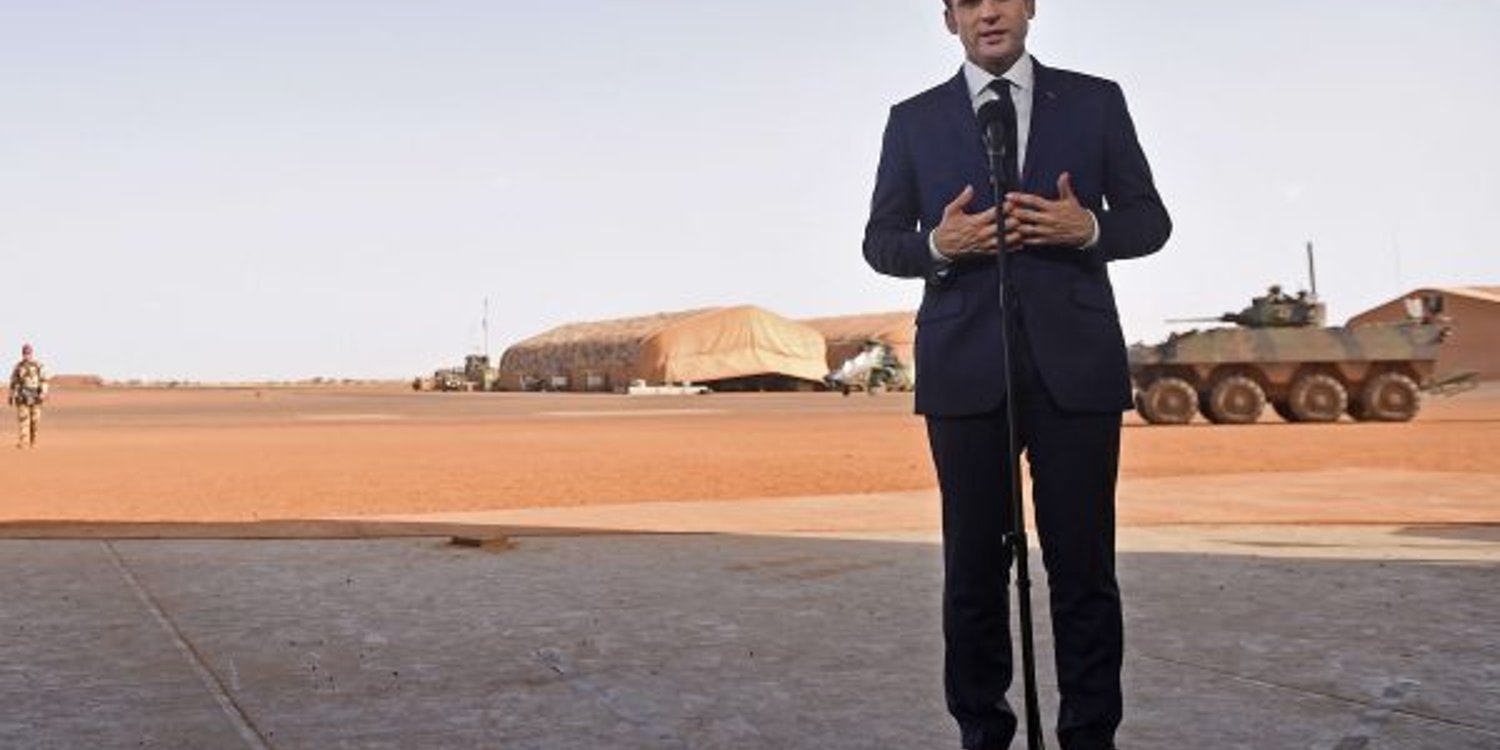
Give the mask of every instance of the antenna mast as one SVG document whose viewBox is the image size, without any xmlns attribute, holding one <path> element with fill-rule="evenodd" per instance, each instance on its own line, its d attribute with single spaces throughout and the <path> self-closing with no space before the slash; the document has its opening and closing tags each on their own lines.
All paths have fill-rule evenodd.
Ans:
<svg viewBox="0 0 1500 750">
<path fill-rule="evenodd" d="M 1313 242 L 1309 241 L 1306 244 L 1310 289 L 1310 294 L 1315 300 L 1317 297 L 1317 291 L 1316 274 L 1314 260 Z"/>
<path fill-rule="evenodd" d="M 481 324 L 482 328 L 483 342 L 483 354 L 487 359 L 490 353 L 489 342 L 489 299 L 485 296 L 483 307 L 483 315 Z"/>
</svg>

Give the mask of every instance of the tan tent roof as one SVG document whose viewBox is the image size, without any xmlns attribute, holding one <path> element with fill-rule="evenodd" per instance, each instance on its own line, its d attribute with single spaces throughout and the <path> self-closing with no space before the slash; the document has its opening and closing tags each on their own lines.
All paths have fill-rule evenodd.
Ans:
<svg viewBox="0 0 1500 750">
<path fill-rule="evenodd" d="M 908 311 L 891 312 L 806 319 L 800 322 L 820 332 L 830 342 L 860 342 L 873 338 L 889 344 L 910 344 L 915 342 L 915 313 Z"/>
<path fill-rule="evenodd" d="M 826 375 L 824 338 L 817 331 L 753 306 L 713 309 L 675 322 L 658 331 L 644 342 L 637 366 L 638 377 L 649 382 L 707 382 L 768 374 L 777 374 L 818 382 Z"/>
<path fill-rule="evenodd" d="M 501 357 L 500 368 L 503 373 L 523 373 L 534 376 L 549 374 L 566 374 L 579 370 L 593 370 L 632 369 L 639 358 L 642 341 L 675 323 L 712 310 L 698 309 L 694 310 L 608 320 L 567 324 L 522 341 L 508 348 Z"/>
<path fill-rule="evenodd" d="M 779 375 L 819 382 L 825 373 L 823 337 L 816 331 L 754 306 L 704 309 L 565 325 L 523 341 L 507 349 L 500 362 L 502 386 L 518 388 L 524 379 L 546 379 L 563 375 L 573 381 L 595 377 L 614 389 L 637 378 L 652 383 L 693 381 L 708 382 L 761 375 Z M 568 386 L 576 389 L 584 386 L 571 382 Z"/>
</svg>

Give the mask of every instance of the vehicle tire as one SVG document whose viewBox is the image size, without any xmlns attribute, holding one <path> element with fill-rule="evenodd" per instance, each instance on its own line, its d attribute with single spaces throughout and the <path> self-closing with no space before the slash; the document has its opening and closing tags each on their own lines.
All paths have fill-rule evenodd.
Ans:
<svg viewBox="0 0 1500 750">
<path fill-rule="evenodd" d="M 1341 382 L 1330 375 L 1322 373 L 1311 373 L 1299 377 L 1293 384 L 1288 397 L 1288 407 L 1299 422 L 1336 422 L 1347 410 L 1349 400 L 1347 391 Z"/>
<path fill-rule="evenodd" d="M 1275 413 L 1286 422 L 1293 423 L 1300 421 L 1286 401 L 1279 400 L 1277 401 L 1272 401 L 1271 405 Z"/>
<path fill-rule="evenodd" d="M 1143 419 L 1152 424 L 1187 424 L 1192 420 L 1198 401 L 1198 396 L 1194 388 L 1184 379 L 1173 377 L 1164 377 L 1156 380 L 1136 397 L 1137 410 Z"/>
<path fill-rule="evenodd" d="M 1217 424 L 1247 424 L 1255 422 L 1263 411 L 1267 401 L 1264 391 L 1256 381 L 1244 375 L 1230 375 L 1217 381 L 1210 390 L 1204 404 L 1204 413 L 1209 420 Z"/>
<path fill-rule="evenodd" d="M 1415 417 L 1420 407 L 1420 389 L 1410 377 L 1396 372 L 1387 372 L 1373 377 L 1363 387 L 1356 407 L 1350 410 L 1358 419 L 1369 421 L 1385 421 L 1389 422 L 1408 421 Z"/>
</svg>

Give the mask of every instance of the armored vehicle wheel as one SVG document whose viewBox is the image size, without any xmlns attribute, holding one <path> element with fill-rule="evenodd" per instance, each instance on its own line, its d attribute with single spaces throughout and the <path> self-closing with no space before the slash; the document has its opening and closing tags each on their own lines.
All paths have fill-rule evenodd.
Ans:
<svg viewBox="0 0 1500 750">
<path fill-rule="evenodd" d="M 1241 375 L 1231 375 L 1218 380 L 1211 389 L 1203 405 L 1205 416 L 1211 421 L 1217 424 L 1246 424 L 1255 422 L 1263 412 L 1267 399 L 1261 386 L 1251 378 Z"/>
<path fill-rule="evenodd" d="M 1137 396 L 1137 411 L 1150 424 L 1186 424 L 1192 420 L 1197 404 L 1197 394 L 1193 387 L 1183 379 L 1172 377 L 1164 377 L 1156 380 Z"/>
<path fill-rule="evenodd" d="M 1415 417 L 1420 407 L 1420 391 L 1416 383 L 1409 377 L 1401 373 L 1387 372 L 1376 376 L 1367 382 L 1362 389 L 1357 405 L 1351 408 L 1351 413 L 1358 419 L 1372 421 L 1408 421 Z"/>
<path fill-rule="evenodd" d="M 1348 394 L 1342 383 L 1332 376 L 1321 373 L 1310 373 L 1300 377 L 1294 382 L 1288 397 L 1288 407 L 1298 422 L 1333 422 L 1338 420 L 1348 407 Z"/>
</svg>

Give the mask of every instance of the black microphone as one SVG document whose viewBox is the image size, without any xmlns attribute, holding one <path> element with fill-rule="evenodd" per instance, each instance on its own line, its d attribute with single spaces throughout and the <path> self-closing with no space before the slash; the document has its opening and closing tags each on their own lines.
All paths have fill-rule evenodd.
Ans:
<svg viewBox="0 0 1500 750">
<path fill-rule="evenodd" d="M 1011 152 L 1016 130 L 1016 116 L 1013 106 L 1005 106 L 997 98 L 982 105 L 977 114 L 978 120 L 983 132 L 990 163 L 997 185 L 997 200 L 1015 185 L 1015 175 L 1011 174 L 1014 158 Z"/>
</svg>

